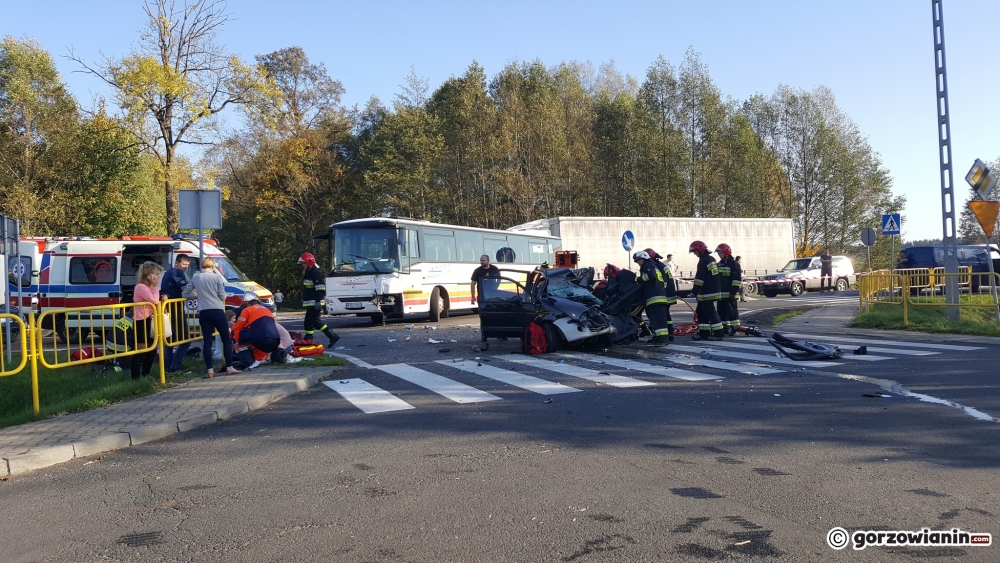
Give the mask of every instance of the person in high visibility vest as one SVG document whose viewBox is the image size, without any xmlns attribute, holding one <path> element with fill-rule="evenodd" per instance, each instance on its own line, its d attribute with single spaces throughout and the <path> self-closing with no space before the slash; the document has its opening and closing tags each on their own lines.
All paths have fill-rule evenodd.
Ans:
<svg viewBox="0 0 1000 563">
<path fill-rule="evenodd" d="M 304 268 L 302 287 L 302 304 L 306 311 L 304 322 L 304 340 L 312 341 L 316 328 L 325 334 L 330 341 L 328 346 L 332 347 L 341 338 L 329 326 L 321 322 L 320 318 L 322 309 L 325 304 L 325 294 L 326 290 L 325 277 L 318 267 L 314 255 L 307 252 L 301 255 L 298 261 Z"/>
<path fill-rule="evenodd" d="M 739 262 L 733 258 L 731 246 L 722 242 L 715 250 L 719 257 L 719 265 L 721 297 L 717 305 L 718 313 L 723 325 L 723 336 L 735 336 L 740 323 L 737 301 L 739 296 L 742 282 L 742 271 Z"/>
<path fill-rule="evenodd" d="M 669 344 L 669 329 L 667 311 L 667 299 L 663 274 L 656 266 L 646 251 L 638 251 L 633 254 L 633 259 L 640 267 L 640 274 L 636 281 L 642 285 L 645 302 L 646 314 L 653 329 L 653 338 L 648 342 L 653 345 L 661 346 Z"/>
<path fill-rule="evenodd" d="M 722 339 L 722 329 L 723 325 L 716 309 L 715 302 L 722 298 L 718 265 L 703 241 L 697 240 L 692 242 L 688 252 L 696 254 L 699 258 L 695 277 L 690 295 L 697 298 L 696 314 L 698 319 L 698 334 L 694 336 L 692 340 L 708 340 L 717 341 Z"/>
</svg>

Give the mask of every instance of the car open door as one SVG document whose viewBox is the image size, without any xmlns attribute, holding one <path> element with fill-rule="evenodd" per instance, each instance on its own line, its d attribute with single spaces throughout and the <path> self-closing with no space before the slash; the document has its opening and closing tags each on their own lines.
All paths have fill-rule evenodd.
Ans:
<svg viewBox="0 0 1000 563">
<path fill-rule="evenodd" d="M 478 297 L 479 313 L 482 333 L 484 337 L 511 336 L 520 337 L 523 329 L 534 318 L 536 305 L 521 283 L 507 277 L 488 277 L 480 279 L 478 286 Z"/>
</svg>

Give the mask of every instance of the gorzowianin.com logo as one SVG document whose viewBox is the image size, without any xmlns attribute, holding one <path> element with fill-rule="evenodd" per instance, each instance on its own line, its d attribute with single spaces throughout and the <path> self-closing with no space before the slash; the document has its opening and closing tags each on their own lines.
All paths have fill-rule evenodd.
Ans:
<svg viewBox="0 0 1000 563">
<path fill-rule="evenodd" d="M 851 533 L 840 526 L 830 529 L 827 535 L 827 542 L 830 547 L 836 550 L 842 550 L 850 543 L 854 550 L 862 550 L 869 546 L 911 546 L 915 547 L 964 546 L 990 546 L 992 542 L 992 535 L 988 533 L 975 533 L 955 528 L 946 531 L 932 530 L 926 528 L 916 531 L 896 530 L 898 531 L 872 530 L 866 531 L 862 530 Z"/>
</svg>

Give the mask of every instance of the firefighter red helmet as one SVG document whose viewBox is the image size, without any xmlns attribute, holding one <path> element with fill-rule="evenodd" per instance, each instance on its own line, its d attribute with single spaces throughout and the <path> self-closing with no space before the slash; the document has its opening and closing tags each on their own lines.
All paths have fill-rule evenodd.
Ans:
<svg viewBox="0 0 1000 563">
<path fill-rule="evenodd" d="M 603 272 L 605 279 L 610 279 L 616 277 L 620 273 L 620 269 L 616 266 L 609 263 L 605 266 Z"/>
<path fill-rule="evenodd" d="M 298 261 L 299 264 L 304 264 L 308 267 L 311 267 L 317 263 L 313 254 L 306 252 L 301 255 Z"/>
<path fill-rule="evenodd" d="M 656 252 L 656 251 L 651 248 L 646 248 L 644 251 L 648 254 L 651 259 L 656 260 L 660 259 L 663 257 Z"/>
<path fill-rule="evenodd" d="M 724 256 L 732 256 L 732 249 L 728 244 L 722 243 L 717 246 L 715 250 L 716 253 L 720 253 Z"/>
<path fill-rule="evenodd" d="M 694 252 L 700 255 L 708 251 L 707 246 L 703 241 L 697 240 L 692 242 L 689 248 L 689 252 Z"/>
</svg>

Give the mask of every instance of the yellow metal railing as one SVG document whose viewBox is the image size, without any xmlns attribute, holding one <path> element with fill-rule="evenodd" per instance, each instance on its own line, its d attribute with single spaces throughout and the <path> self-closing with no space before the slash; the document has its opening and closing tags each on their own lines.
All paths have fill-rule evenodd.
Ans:
<svg viewBox="0 0 1000 563">
<path fill-rule="evenodd" d="M 998 303 L 998 291 L 1000 291 L 1000 273 L 972 272 L 970 267 L 960 267 L 960 272 L 951 274 L 945 273 L 942 268 L 897 270 L 893 275 L 884 271 L 873 272 L 858 277 L 859 296 L 859 313 L 869 312 L 875 304 L 901 305 L 903 311 L 904 325 L 908 323 L 908 312 L 910 306 L 928 307 L 956 306 L 960 308 L 977 307 L 1000 307 Z M 958 284 L 961 294 L 957 303 L 943 303 L 940 296 L 949 278 L 957 278 Z"/>
<path fill-rule="evenodd" d="M 0 339 L 0 377 L 15 375 L 21 372 L 30 364 L 34 414 L 40 413 L 38 374 L 39 365 L 52 369 L 83 365 L 158 351 L 161 385 L 166 383 L 164 348 L 201 340 L 202 333 L 197 314 L 186 299 L 171 299 L 158 303 L 128 303 L 76 308 L 51 309 L 39 314 L 32 312 L 27 315 L 27 322 L 14 314 L 0 314 L 0 318 L 11 324 L 12 333 L 16 331 L 20 349 L 15 351 L 17 340 L 7 341 L 4 334 Z M 42 326 L 53 328 L 59 334 L 51 339 L 51 347 L 45 348 L 49 343 L 42 335 Z M 7 363 L 7 352 L 19 355 L 19 364 Z M 134 319 L 137 313 L 145 318 L 137 323 Z M 168 324 L 168 318 L 171 335 L 164 334 Z M 145 315 L 151 309 L 152 315 Z"/>
<path fill-rule="evenodd" d="M 157 349 L 159 344 L 157 336 L 162 334 L 162 314 L 159 304 L 145 303 L 126 303 L 93 307 L 56 309 L 43 312 L 38 317 L 37 323 L 41 326 L 53 325 L 69 334 L 75 334 L 77 338 L 55 338 L 51 350 L 44 350 L 39 342 L 39 362 L 46 368 L 57 368 L 85 364 L 137 354 L 142 354 Z M 141 314 L 152 308 L 152 336 L 145 332 L 145 322 L 134 320 L 137 313 Z M 95 352 L 102 349 L 101 356 Z"/>
<path fill-rule="evenodd" d="M 28 361 L 28 356 L 25 352 L 27 349 L 27 336 L 28 330 L 23 320 L 18 315 L 12 314 L 0 314 L 0 318 L 10 325 L 11 331 L 17 333 L 20 341 L 20 349 L 19 353 L 20 361 L 15 368 L 7 364 L 7 353 L 14 351 L 5 349 L 6 343 L 5 333 L 0 339 L 0 377 L 14 375 L 20 372 L 26 365 Z M 4 334 L 6 330 L 4 327 Z"/>
</svg>

